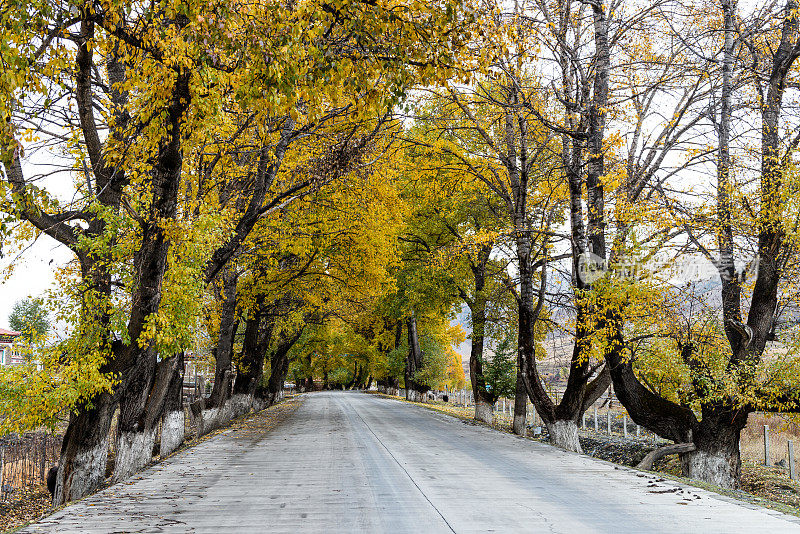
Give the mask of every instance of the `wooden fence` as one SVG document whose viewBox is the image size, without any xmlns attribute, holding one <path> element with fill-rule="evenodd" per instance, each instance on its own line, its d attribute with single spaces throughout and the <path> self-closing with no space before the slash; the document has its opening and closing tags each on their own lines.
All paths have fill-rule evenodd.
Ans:
<svg viewBox="0 0 800 534">
<path fill-rule="evenodd" d="M 10 435 L 0 439 L 0 500 L 5 501 L 14 499 L 25 491 L 44 484 L 48 470 L 52 465 L 57 464 L 61 446 L 62 436 L 43 433 L 30 433 L 21 435 Z"/>
</svg>

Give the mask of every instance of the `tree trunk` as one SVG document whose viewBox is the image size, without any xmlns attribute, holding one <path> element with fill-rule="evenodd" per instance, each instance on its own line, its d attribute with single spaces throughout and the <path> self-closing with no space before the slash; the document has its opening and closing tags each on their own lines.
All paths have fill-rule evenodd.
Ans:
<svg viewBox="0 0 800 534">
<path fill-rule="evenodd" d="M 723 13 L 724 30 L 722 72 L 722 81 L 720 93 L 720 112 L 717 123 L 718 143 L 717 166 L 717 216 L 719 225 L 717 235 L 720 258 L 718 267 L 721 279 L 721 290 L 723 313 L 723 325 L 730 344 L 734 347 L 738 346 L 741 335 L 733 324 L 741 324 L 741 286 L 735 275 L 733 225 L 732 221 L 733 211 L 730 198 L 731 192 L 731 169 L 730 146 L 732 79 L 732 70 L 735 59 L 734 44 L 736 30 L 734 8 L 730 0 L 722 0 L 721 5 Z"/>
<path fill-rule="evenodd" d="M 81 21 L 80 38 L 77 43 L 74 91 L 81 131 L 91 170 L 86 169 L 86 181 L 92 195 L 91 178 L 95 183 L 95 199 L 104 210 L 94 210 L 84 219 L 88 226 L 84 231 L 49 213 L 33 200 L 36 195 L 30 195 L 32 184 L 26 181 L 20 161 L 21 151 L 12 146 L 0 150 L 8 182 L 14 192 L 16 214 L 75 253 L 80 263 L 83 284 L 80 323 L 73 335 L 92 351 L 98 350 L 108 361 L 100 368 L 103 373 L 122 371 L 111 345 L 109 303 L 111 291 L 111 257 L 107 251 L 115 249 L 116 237 L 107 228 L 108 218 L 98 213 L 114 214 L 119 212 L 123 186 L 127 180 L 125 170 L 108 161 L 94 113 L 97 105 L 94 76 L 97 71 L 90 44 L 94 37 L 94 22 L 85 19 Z M 82 497 L 96 489 L 105 477 L 109 428 L 117 403 L 119 387 L 114 392 L 95 395 L 89 400 L 80 400 L 70 415 L 70 420 L 62 445 L 54 489 L 54 504 L 59 505 Z M 109 125 L 106 138 L 122 146 L 128 145 L 128 93 L 122 90 L 126 77 L 126 66 L 117 47 L 111 47 L 105 58 L 113 123 Z M 97 248 L 91 244 L 102 238 L 103 245 Z"/>
<path fill-rule="evenodd" d="M 518 354 L 517 363 L 518 373 L 522 379 L 527 393 L 535 407 L 540 414 L 549 414 L 545 419 L 553 419 L 555 407 L 548 395 L 542 383 L 536 364 L 534 330 L 542 305 L 543 289 L 546 284 L 546 277 L 542 276 L 539 298 L 539 302 L 534 303 L 534 289 L 531 266 L 531 251 L 530 232 L 526 232 L 527 224 L 524 213 L 516 213 L 515 217 L 516 237 L 516 251 L 519 268 L 520 286 L 520 292 L 518 302 Z"/>
<path fill-rule="evenodd" d="M 406 388 L 406 400 L 419 401 L 421 394 L 428 389 L 417 382 L 414 377 L 418 370 L 420 370 L 423 364 L 417 329 L 416 313 L 412 310 L 411 314 L 407 320 L 408 338 L 409 351 L 406 362 L 405 378 Z"/>
<path fill-rule="evenodd" d="M 474 419 L 490 424 L 493 424 L 493 403 L 485 399 L 480 395 L 476 394 L 475 401 Z"/>
<path fill-rule="evenodd" d="M 393 350 L 399 349 L 402 341 L 403 321 L 399 319 L 394 324 L 395 337 Z M 400 376 L 390 376 L 386 378 L 386 383 L 388 388 L 393 388 L 397 390 L 396 394 L 399 396 L 400 384 Z M 385 352 L 387 356 L 392 350 L 391 348 L 387 348 Z"/>
<path fill-rule="evenodd" d="M 182 402 L 182 392 L 184 376 L 184 353 L 180 352 L 177 356 L 178 360 L 169 383 L 166 395 L 162 425 L 160 448 L 160 456 L 164 457 L 168 455 L 178 448 L 184 442 L 185 424 L 185 417 Z"/>
<path fill-rule="evenodd" d="M 154 373 L 155 361 L 152 366 L 150 361 L 155 359 L 155 354 L 152 350 L 144 353 L 141 363 L 134 368 L 123 383 L 123 393 L 120 403 L 120 408 L 117 431 L 116 455 L 115 459 L 114 476 L 114 481 L 121 481 L 133 474 L 148 464 L 152 458 L 152 451 L 157 429 L 155 425 L 146 423 L 143 419 L 151 419 L 155 414 L 147 414 L 147 400 L 154 383 Z"/>
<path fill-rule="evenodd" d="M 71 413 L 67 429 L 62 442 L 53 500 L 55 506 L 79 499 L 96 490 L 105 480 L 110 428 L 113 416 L 118 404 L 118 396 L 120 389 L 119 385 L 113 393 L 101 393 L 87 402 L 79 403 Z M 109 355 L 108 362 L 100 368 L 103 373 L 116 372 L 121 368 L 120 363 L 115 357 L 119 343 L 110 344 L 110 317 L 106 308 L 96 304 L 105 300 L 101 299 L 91 303 L 88 299 L 82 303 L 81 324 L 75 335 L 81 336 L 84 328 L 89 332 L 84 339 L 95 341 L 102 352 Z M 84 279 L 92 280 L 91 290 L 85 293 L 92 299 L 110 293 L 110 275 L 101 262 L 95 263 L 95 258 L 90 258 L 82 264 Z M 100 325 L 98 336 L 95 325 Z"/>
<path fill-rule="evenodd" d="M 748 411 L 744 409 L 734 409 L 723 406 L 702 406 L 702 419 L 698 422 L 691 410 L 654 394 L 638 381 L 629 361 L 612 350 L 607 356 L 616 394 L 636 423 L 678 443 L 692 443 L 697 450 L 682 455 L 682 468 L 685 476 L 726 488 L 737 488 L 741 471 L 741 461 L 739 451 L 739 440 L 741 431 L 746 424 Z M 621 333 L 616 333 L 616 338 L 621 339 Z"/>
<path fill-rule="evenodd" d="M 242 395 L 253 397 L 263 377 L 264 363 L 272 336 L 274 327 L 274 318 L 268 316 L 262 308 L 263 304 L 260 300 L 256 304 L 257 311 L 246 320 L 244 337 L 239 365 L 237 371 L 237 378 L 233 390 L 234 395 Z"/>
<path fill-rule="evenodd" d="M 589 336 L 597 327 L 589 322 L 592 315 L 577 298 L 578 291 L 590 289 L 594 276 L 604 269 L 607 258 L 605 238 L 604 197 L 604 138 L 609 91 L 610 61 L 610 47 L 605 6 L 601 2 L 591 4 L 594 30 L 594 71 L 592 92 L 585 86 L 586 98 L 591 94 L 580 121 L 585 129 L 585 146 L 573 136 L 563 135 L 561 158 L 569 189 L 573 284 L 577 314 L 575 339 L 566 389 L 558 405 L 548 396 L 537 370 L 534 351 L 533 329 L 544 295 L 547 267 L 546 262 L 542 268 L 538 300 L 534 308 L 532 277 L 530 266 L 531 245 L 526 226 L 525 212 L 518 208 L 515 213 L 517 254 L 520 272 L 519 327 L 519 360 L 521 373 L 530 398 L 549 430 L 551 442 L 569 450 L 580 451 L 576 423 L 582 415 L 590 385 Z M 585 179 L 587 206 L 587 225 L 583 224 L 583 167 L 586 171 Z M 565 86 L 573 84 L 572 76 L 565 69 Z M 583 166 L 584 147 L 586 151 L 586 162 Z M 576 112 L 567 109 L 568 116 Z"/>
<path fill-rule="evenodd" d="M 683 474 L 689 478 L 718 486 L 722 488 L 735 489 L 739 488 L 739 480 L 741 473 L 741 464 L 737 440 L 735 450 L 728 447 L 721 447 L 708 450 L 698 450 L 684 454 L 682 460 Z"/>
<path fill-rule="evenodd" d="M 102 394 L 92 399 L 93 408 L 87 408 L 88 403 L 79 404 L 71 419 L 63 445 L 54 498 L 56 504 L 82 497 L 97 487 L 104 477 L 108 432 L 115 405 L 119 398 L 119 433 L 124 442 L 137 433 L 149 435 L 154 422 L 151 418 L 154 412 L 148 412 L 148 397 L 154 378 L 156 359 L 153 340 L 143 338 L 146 326 L 159 309 L 169 246 L 161 222 L 175 219 L 177 196 L 182 170 L 182 124 L 192 96 L 189 88 L 192 71 L 182 68 L 175 77 L 163 117 L 164 135 L 159 141 L 146 185 L 150 194 L 148 209 L 140 220 L 141 243 L 134 255 L 134 284 L 131 288 L 131 304 L 127 327 L 128 346 L 115 342 L 112 350 L 105 351 L 110 336 L 95 342 L 108 359 L 103 371 L 116 373 L 120 380 L 113 394 Z M 111 212 L 119 209 L 122 188 L 126 180 L 123 170 L 112 167 L 106 162 L 93 113 L 92 78 L 94 67 L 88 41 L 93 34 L 93 22 L 85 20 L 81 23 L 81 40 L 77 47 L 76 99 L 86 147 L 96 182 L 97 200 Z M 116 126 L 111 128 L 110 135 L 125 145 L 126 95 L 117 90 L 125 76 L 125 68 L 113 50 L 108 57 L 108 77 L 116 83 L 110 97 L 115 105 Z M 82 275 L 97 275 L 92 265 L 103 264 L 109 258 L 100 258 L 77 243 L 76 231 L 58 224 L 49 233 L 72 248 L 81 262 Z M 102 276 L 104 287 L 88 284 L 96 309 L 82 311 L 82 318 L 97 316 L 97 308 L 110 293 L 110 276 Z M 91 239 L 101 237 L 113 246 L 113 235 L 106 235 L 104 217 L 90 217 L 84 237 L 91 243 Z M 107 323 L 101 318 L 100 326 L 107 330 Z M 123 446 L 123 456 L 130 452 Z"/>
<path fill-rule="evenodd" d="M 608 38 L 608 22 L 604 7 L 601 2 L 592 4 L 593 14 L 595 54 L 594 52 L 595 69 L 593 93 L 589 108 L 587 144 L 587 171 L 586 175 L 588 234 L 589 252 L 606 261 L 604 202 L 604 187 L 602 178 L 605 173 L 604 156 L 605 152 L 604 141 L 608 103 L 610 70 L 610 46 Z"/>
<path fill-rule="evenodd" d="M 739 444 L 741 431 L 747 423 L 747 413 L 743 410 L 732 410 L 721 407 L 707 408 L 703 408 L 703 418 L 695 430 L 692 442 L 697 450 L 682 455 L 682 465 L 685 476 L 725 488 L 738 489 L 741 472 L 741 462 Z"/>
<path fill-rule="evenodd" d="M 237 275 L 233 270 L 229 269 L 223 272 L 222 305 L 217 343 L 213 351 L 215 362 L 215 377 L 211 395 L 204 401 L 204 410 L 200 413 L 198 428 L 203 435 L 223 425 L 233 417 L 232 407 L 228 402 L 231 395 L 231 384 L 233 377 L 232 361 L 234 338 L 239 325 L 236 319 L 237 293 Z"/>
<path fill-rule="evenodd" d="M 483 376 L 482 368 L 484 345 L 484 337 L 483 332 L 485 321 L 485 311 L 480 304 L 476 303 L 473 306 L 473 328 L 469 366 L 470 374 L 470 379 L 472 386 L 475 403 L 474 419 L 491 424 L 493 423 L 493 410 L 495 399 L 494 395 L 487 391 Z M 476 327 L 476 319 L 478 322 Z"/>
<path fill-rule="evenodd" d="M 494 244 L 484 244 L 479 251 L 476 260 L 470 266 L 474 281 L 474 294 L 472 299 L 462 290 L 462 298 L 470 308 L 472 324 L 471 345 L 469 368 L 470 376 L 475 402 L 475 419 L 489 424 L 493 424 L 493 407 L 497 394 L 488 392 L 482 370 L 485 339 L 486 311 L 485 281 L 486 275 L 486 267 Z"/>
<path fill-rule="evenodd" d="M 678 444 L 673 444 L 661 447 L 652 451 L 645 456 L 636 466 L 637 469 L 652 470 L 654 463 L 665 456 L 673 454 L 683 454 L 695 451 L 697 447 L 692 443 L 680 443 Z"/>
<path fill-rule="evenodd" d="M 150 462 L 158 418 L 162 415 L 163 403 L 171 373 L 156 372 L 157 360 L 155 340 L 142 337 L 147 335 L 146 326 L 158 312 L 161 303 L 163 278 L 166 270 L 170 244 L 162 226 L 162 221 L 175 219 L 177 211 L 177 201 L 183 162 L 181 129 L 186 111 L 191 101 L 190 81 L 192 72 L 185 68 L 176 75 L 166 115 L 165 134 L 159 143 L 150 185 L 152 198 L 148 213 L 140 224 L 142 232 L 141 245 L 134 258 L 134 279 L 136 283 L 132 294 L 129 320 L 127 326 L 129 343 L 119 357 L 125 369 L 122 373 L 117 455 L 114 478 L 120 481 Z"/>
<path fill-rule="evenodd" d="M 77 500 L 91 493 L 101 486 L 105 478 L 109 433 L 116 404 L 112 395 L 104 393 L 92 400 L 93 407 L 80 406 L 70 416 L 69 424 L 62 443 L 53 501 L 54 507 L 70 501 Z"/>
<path fill-rule="evenodd" d="M 581 453 L 583 452 L 579 441 L 578 426 L 574 420 L 565 420 L 561 419 L 545 423 L 548 431 L 549 439 L 550 444 L 566 450 Z"/>
<path fill-rule="evenodd" d="M 306 392 L 313 391 L 315 390 L 315 386 L 313 376 L 308 376 L 306 377 L 301 379 L 301 384 L 303 384 L 303 391 Z"/>
<path fill-rule="evenodd" d="M 518 369 L 516 381 L 515 396 L 513 423 L 512 427 L 514 434 L 518 435 L 525 436 L 527 431 L 526 425 L 527 419 L 527 403 L 528 397 L 525 389 L 525 385 L 521 374 Z"/>
<path fill-rule="evenodd" d="M 283 339 L 277 346 L 271 355 L 270 360 L 270 377 L 267 384 L 267 402 L 269 406 L 275 403 L 282 389 L 288 372 L 289 364 L 288 353 L 302 335 L 304 328 L 301 328 L 294 334 Z"/>
<path fill-rule="evenodd" d="M 624 338 L 622 332 L 622 317 L 617 317 L 613 323 L 609 321 L 607 326 L 613 328 L 613 333 L 609 341 L 612 348 L 605 355 L 606 365 L 609 369 L 616 395 L 635 423 L 652 431 L 664 438 L 678 443 L 691 442 L 693 431 L 698 422 L 691 409 L 672 402 L 652 392 L 640 382 L 634 371 L 632 362 L 623 354 L 621 349 L 624 345 Z"/>
<path fill-rule="evenodd" d="M 352 379 L 348 383 L 346 387 L 347 390 L 353 390 L 359 382 L 360 372 L 361 374 L 359 362 L 355 362 L 353 374 Z"/>
<path fill-rule="evenodd" d="M 223 273 L 223 298 L 217 344 L 213 351 L 216 365 L 214 385 L 210 396 L 206 401 L 207 408 L 220 408 L 229 397 L 232 371 L 232 361 L 234 338 L 238 325 L 236 320 L 237 290 L 237 274 L 230 268 Z"/>
<path fill-rule="evenodd" d="M 132 428 L 128 425 L 123 425 L 123 412 L 120 408 L 120 419 L 121 423 L 118 429 L 117 448 L 114 471 L 114 482 L 124 480 L 144 468 L 152 459 L 155 439 L 158 428 L 158 422 L 163 417 L 168 396 L 176 374 L 182 373 L 179 363 L 182 359 L 177 355 L 157 363 L 155 374 L 148 389 L 148 393 L 145 399 L 145 404 L 139 412 L 140 417 L 136 427 Z"/>
</svg>

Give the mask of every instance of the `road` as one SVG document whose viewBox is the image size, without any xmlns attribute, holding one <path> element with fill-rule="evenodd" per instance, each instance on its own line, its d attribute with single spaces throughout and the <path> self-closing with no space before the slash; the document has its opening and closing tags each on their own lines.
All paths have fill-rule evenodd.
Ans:
<svg viewBox="0 0 800 534">
<path fill-rule="evenodd" d="M 300 407 L 282 423 L 268 432 L 257 415 L 246 425 L 221 434 L 173 456 L 129 480 L 65 508 L 22 532 L 170 532 L 401 533 L 534 532 L 581 533 L 660 532 L 669 533 L 800 532 L 800 519 L 733 501 L 693 488 L 464 422 L 417 406 L 361 393 L 328 392 L 306 395 Z"/>
</svg>

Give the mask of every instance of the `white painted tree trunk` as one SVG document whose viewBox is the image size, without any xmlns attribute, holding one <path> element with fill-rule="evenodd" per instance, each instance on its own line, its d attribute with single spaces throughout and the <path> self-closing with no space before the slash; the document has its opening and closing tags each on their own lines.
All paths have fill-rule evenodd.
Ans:
<svg viewBox="0 0 800 534">
<path fill-rule="evenodd" d="M 553 445 L 569 451 L 583 453 L 579 440 L 578 427 L 575 421 L 569 420 L 557 420 L 552 423 L 546 423 L 549 435 L 549 442 Z"/>
<path fill-rule="evenodd" d="M 229 399 L 227 403 L 229 407 L 229 414 L 231 419 L 237 418 L 250 412 L 253 407 L 253 396 L 244 394 L 236 394 Z"/>
<path fill-rule="evenodd" d="M 513 418 L 513 423 L 512 428 L 514 433 L 518 435 L 525 436 L 527 432 L 527 426 L 526 417 L 522 415 L 515 414 Z"/>
<path fill-rule="evenodd" d="M 474 418 L 479 421 L 486 422 L 484 423 L 492 424 L 493 420 L 493 405 L 481 400 L 477 400 L 475 404 L 475 413 Z"/>
<path fill-rule="evenodd" d="M 184 413 L 181 409 L 180 411 L 173 411 L 166 413 L 163 419 L 160 447 L 160 455 L 163 457 L 168 455 L 178 448 L 184 442 Z"/>
<path fill-rule="evenodd" d="M 200 435 L 204 435 L 220 427 L 228 420 L 227 414 L 229 405 L 227 403 L 222 406 L 204 410 L 201 415 L 200 428 Z"/>
<path fill-rule="evenodd" d="M 117 441 L 117 448 L 113 478 L 114 482 L 123 481 L 141 470 L 151 462 L 153 449 L 156 435 L 156 428 L 152 428 L 141 432 L 121 432 Z"/>
<path fill-rule="evenodd" d="M 224 426 L 233 419 L 246 414 L 250 412 L 254 405 L 253 395 L 237 394 L 228 399 L 222 406 L 203 410 L 198 422 L 198 435 L 204 435 L 214 430 Z"/>
<path fill-rule="evenodd" d="M 260 398 L 254 398 L 253 401 L 253 411 L 257 412 L 262 410 L 268 407 L 269 403 L 265 400 Z"/>
<path fill-rule="evenodd" d="M 96 447 L 76 454 L 72 463 L 72 472 L 68 475 L 70 479 L 66 485 L 69 489 L 65 496 L 63 490 L 64 486 L 63 469 L 59 468 L 56 477 L 56 485 L 53 498 L 54 505 L 59 505 L 69 501 L 79 500 L 96 489 L 104 482 L 108 455 L 108 440 L 106 439 Z"/>
<path fill-rule="evenodd" d="M 736 465 L 738 462 L 736 458 L 733 458 L 721 451 L 711 452 L 699 450 L 689 453 L 685 453 L 682 460 L 685 472 L 689 478 L 694 479 L 719 486 L 723 488 L 733 489 L 737 488 Z"/>
<path fill-rule="evenodd" d="M 220 408 L 209 408 L 202 411 L 195 421 L 197 429 L 197 436 L 198 438 L 212 431 L 216 426 L 218 420 Z"/>
</svg>

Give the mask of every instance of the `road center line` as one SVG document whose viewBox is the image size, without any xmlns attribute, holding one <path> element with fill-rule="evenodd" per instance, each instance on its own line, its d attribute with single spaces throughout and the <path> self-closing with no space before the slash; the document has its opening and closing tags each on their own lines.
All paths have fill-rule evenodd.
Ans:
<svg viewBox="0 0 800 534">
<path fill-rule="evenodd" d="M 389 449 L 366 422 L 361 416 L 359 412 L 348 402 L 347 404 L 370 432 L 405 474 L 426 500 L 442 519 L 450 530 L 452 532 L 456 534 L 456 532 L 442 513 L 433 503 L 428 497 L 401 463 L 397 459 Z"/>
</svg>

